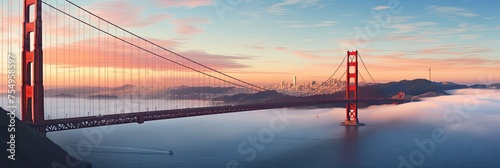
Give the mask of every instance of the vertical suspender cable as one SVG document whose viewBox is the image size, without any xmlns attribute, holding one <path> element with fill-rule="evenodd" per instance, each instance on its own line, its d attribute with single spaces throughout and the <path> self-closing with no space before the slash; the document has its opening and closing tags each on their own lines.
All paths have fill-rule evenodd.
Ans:
<svg viewBox="0 0 500 168">
<path fill-rule="evenodd" d="M 364 67 L 368 73 L 373 82 L 376 83 L 374 79 L 368 70 L 363 60 L 362 59 L 361 55 L 359 53 L 359 57 Z"/>
</svg>

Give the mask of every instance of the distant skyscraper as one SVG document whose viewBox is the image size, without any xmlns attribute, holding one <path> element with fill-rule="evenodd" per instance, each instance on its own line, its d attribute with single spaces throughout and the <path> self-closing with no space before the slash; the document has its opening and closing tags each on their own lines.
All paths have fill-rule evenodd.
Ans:
<svg viewBox="0 0 500 168">
<path fill-rule="evenodd" d="M 293 78 L 293 86 L 297 86 L 297 77 L 295 75 Z"/>
<path fill-rule="evenodd" d="M 312 81 L 311 83 L 312 85 L 316 85 L 316 81 Z"/>
</svg>

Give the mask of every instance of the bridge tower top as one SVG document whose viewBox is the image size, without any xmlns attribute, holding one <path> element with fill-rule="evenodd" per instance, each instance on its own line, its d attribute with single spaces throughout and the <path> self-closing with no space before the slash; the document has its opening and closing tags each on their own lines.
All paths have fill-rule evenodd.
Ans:
<svg viewBox="0 0 500 168">
<path fill-rule="evenodd" d="M 347 76 L 346 83 L 346 99 L 358 99 L 358 93 L 357 95 L 358 85 L 358 51 L 348 51 L 347 54 L 347 67 L 346 78 Z"/>
</svg>

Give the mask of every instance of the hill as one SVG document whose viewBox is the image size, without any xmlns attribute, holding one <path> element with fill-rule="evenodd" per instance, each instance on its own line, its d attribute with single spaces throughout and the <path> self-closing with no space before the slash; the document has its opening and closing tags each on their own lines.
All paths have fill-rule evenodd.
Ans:
<svg viewBox="0 0 500 168">
<path fill-rule="evenodd" d="M 396 94 L 401 91 L 405 92 L 406 95 L 421 95 L 430 92 L 442 92 L 448 90 L 467 88 L 469 87 L 465 85 L 461 85 L 449 82 L 434 82 L 424 79 L 417 79 L 413 80 L 404 80 L 397 82 L 391 82 L 383 84 L 379 84 L 366 86 L 360 88 L 360 97 L 380 97 L 387 98 L 392 96 Z"/>
<path fill-rule="evenodd" d="M 262 102 L 276 100 L 288 98 L 294 98 L 291 96 L 286 95 L 273 91 L 262 91 L 264 92 L 260 92 L 252 94 L 238 94 L 230 96 L 224 96 L 211 99 L 214 101 L 223 101 L 226 103 L 232 104 L 253 103 L 260 103 Z"/>
<path fill-rule="evenodd" d="M 16 118 L 12 121 L 15 121 L 15 130 L 14 134 L 8 132 L 9 125 L 11 121 L 9 113 L 0 107 L 0 143 L 2 144 L 1 153 L 0 164 L 2 168 L 42 168 L 63 167 L 83 167 L 87 168 L 93 166 L 89 163 L 83 162 L 71 156 L 59 146 L 54 143 L 44 135 L 34 130 L 30 127 Z M 7 142 L 11 141 L 10 135 L 14 135 L 15 146 L 15 160 L 8 159 L 8 156 L 12 154 L 5 149 Z M 72 163 L 78 163 L 73 165 L 68 166 L 66 159 L 70 159 Z"/>
<path fill-rule="evenodd" d="M 434 82 L 423 79 L 416 79 L 414 80 L 404 80 L 397 82 L 392 82 L 381 84 L 376 84 L 361 86 L 359 86 L 358 97 L 361 98 L 390 98 L 397 94 L 401 91 L 405 92 L 406 98 L 409 99 L 415 95 L 419 98 L 443 95 L 447 94 L 443 91 L 455 89 L 467 88 L 469 87 L 465 85 L 461 85 L 449 82 Z M 268 101 L 273 101 L 285 98 L 289 98 L 293 97 L 272 91 L 266 91 L 253 94 L 239 94 L 231 96 L 226 96 L 218 98 L 212 100 L 219 101 L 223 101 L 227 103 L 256 103 Z M 329 98 L 345 98 L 345 91 L 341 91 L 330 94 L 324 94 L 311 96 L 307 97 L 312 99 Z"/>
</svg>

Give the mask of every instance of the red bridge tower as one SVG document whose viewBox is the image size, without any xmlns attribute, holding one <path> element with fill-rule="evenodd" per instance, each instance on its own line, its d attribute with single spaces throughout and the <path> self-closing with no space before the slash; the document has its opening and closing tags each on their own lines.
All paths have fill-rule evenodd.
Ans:
<svg viewBox="0 0 500 168">
<path fill-rule="evenodd" d="M 22 61 L 21 76 L 22 80 L 21 103 L 21 112 L 22 122 L 38 124 L 44 121 L 44 101 L 43 74 L 43 68 L 42 63 L 43 59 L 42 48 L 42 4 L 41 0 L 24 0 L 23 32 Z"/>
<path fill-rule="evenodd" d="M 347 76 L 346 83 L 346 99 L 351 100 L 353 100 L 346 103 L 346 115 L 345 122 L 341 122 L 340 124 L 346 126 L 362 126 L 366 124 L 360 123 L 359 124 L 358 113 L 358 58 L 358 51 L 347 51 L 347 67 L 346 78 Z"/>
</svg>

